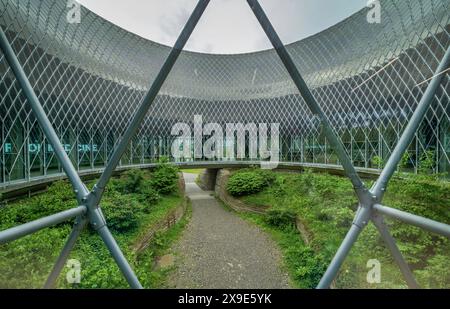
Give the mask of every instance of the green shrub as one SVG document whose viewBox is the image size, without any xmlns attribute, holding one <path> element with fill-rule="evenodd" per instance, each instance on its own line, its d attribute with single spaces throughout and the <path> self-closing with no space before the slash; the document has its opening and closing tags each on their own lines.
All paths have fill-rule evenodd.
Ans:
<svg viewBox="0 0 450 309">
<path fill-rule="evenodd" d="M 274 195 L 275 196 L 279 198 L 286 196 L 287 193 L 286 188 L 286 179 L 282 176 L 278 176 L 273 182 L 273 186 L 271 189 L 271 191 Z"/>
<path fill-rule="evenodd" d="M 328 221 L 332 221 L 333 219 L 333 217 L 327 209 L 320 209 L 319 211 L 318 209 L 316 216 L 319 221 L 327 222 Z"/>
<path fill-rule="evenodd" d="M 111 229 L 118 232 L 125 232 L 130 231 L 134 229 L 138 226 L 138 213 L 141 209 L 138 202 L 123 195 L 117 194 L 110 198 L 106 199 L 101 203 L 101 207 L 110 228 Z"/>
<path fill-rule="evenodd" d="M 54 262 L 58 256 L 60 248 L 62 248 L 72 227 L 69 224 L 57 227 L 47 228 L 29 236 L 20 238 L 12 242 L 1 245 L 0 250 L 0 285 L 2 289 L 19 288 L 41 287 L 50 272 Z"/>
<path fill-rule="evenodd" d="M 423 173 L 427 173 L 432 172 L 432 171 L 434 168 L 436 163 L 435 160 L 435 152 L 431 150 L 427 150 L 420 156 L 419 163 L 420 169 Z"/>
<path fill-rule="evenodd" d="M 336 227 L 348 228 L 351 226 L 355 213 L 351 208 L 347 207 L 337 207 L 333 205 L 335 207 L 325 207 L 320 210 L 317 218 L 322 221 L 332 221 Z"/>
<path fill-rule="evenodd" d="M 448 256 L 444 255 L 437 254 L 428 260 L 428 265 L 422 270 L 416 271 L 416 274 L 420 283 L 421 283 L 424 288 L 434 288 L 443 289 L 448 288 L 449 284 L 450 273 L 450 269 L 448 266 Z"/>
<path fill-rule="evenodd" d="M 169 158 L 166 156 L 161 156 L 158 160 L 158 164 L 166 164 L 170 162 Z"/>
<path fill-rule="evenodd" d="M 263 177 L 264 181 L 267 186 L 272 184 L 277 178 L 275 173 L 271 170 L 263 169 L 254 169 L 255 172 L 259 174 Z"/>
<path fill-rule="evenodd" d="M 372 159 L 372 162 L 375 167 L 379 168 L 379 169 L 384 167 L 384 161 L 382 157 L 378 156 L 374 156 Z"/>
<path fill-rule="evenodd" d="M 408 152 L 405 152 L 402 157 L 400 162 L 399 167 L 402 169 L 406 169 L 408 166 L 410 162 L 410 156 Z"/>
<path fill-rule="evenodd" d="M 155 250 L 152 246 L 146 250 L 144 258 L 138 263 L 137 258 L 131 249 L 137 238 L 142 235 L 149 227 L 165 216 L 182 202 L 182 196 L 174 195 L 162 198 L 151 185 L 150 171 L 143 170 L 137 172 L 131 171 L 124 174 L 120 177 L 111 179 L 101 203 L 101 207 L 109 226 L 127 259 L 135 270 L 141 281 L 147 287 L 155 287 L 155 281 L 162 280 L 166 274 L 152 269 L 154 261 L 154 254 Z M 1 246 L 0 255 L 0 286 L 4 288 L 35 288 L 40 287 L 47 277 L 59 252 L 56 248 L 62 248 L 72 228 L 73 219 Z M 57 284 L 58 288 L 116 288 L 128 286 L 105 246 L 96 233 L 84 231 L 70 257 L 77 259 L 82 263 L 81 272 L 82 279 L 80 284 L 68 284 L 64 275 L 59 278 Z M 13 201 L 0 208 L 0 231 L 63 210 L 78 206 L 71 185 L 66 181 L 59 181 L 50 186 L 47 192 L 28 198 Z M 88 186 L 93 185 L 95 180 L 89 182 Z M 136 191 L 136 193 L 127 193 L 127 191 Z M 155 201 L 157 207 L 151 207 Z"/>
<path fill-rule="evenodd" d="M 124 193 L 138 193 L 140 192 L 141 186 L 145 178 L 145 172 L 139 169 L 133 169 L 128 171 L 127 171 L 123 174 L 121 178 L 123 179 L 123 187 Z"/>
<path fill-rule="evenodd" d="M 158 203 L 161 198 L 159 194 L 153 187 L 149 186 L 144 186 L 141 190 L 140 200 L 145 206 L 143 210 L 148 213 L 152 205 Z"/>
<path fill-rule="evenodd" d="M 405 205 L 401 208 L 407 211 L 411 211 L 411 205 L 405 204 L 405 199 L 417 205 L 425 206 L 421 209 L 427 213 L 415 213 L 429 217 L 435 215 L 436 217 L 436 211 L 446 206 L 450 207 L 450 184 L 447 182 L 436 180 L 430 175 L 407 175 L 403 180 L 393 179 L 388 188 L 388 194 L 391 194 L 401 205 Z M 436 219 L 442 216 L 448 216 L 445 211 L 441 213 L 437 212 L 438 216 Z M 429 207 L 430 203 L 436 205 L 432 208 Z"/>
<path fill-rule="evenodd" d="M 233 174 L 229 179 L 227 185 L 227 190 L 231 195 L 236 196 L 242 196 L 257 193 L 261 191 L 266 187 L 272 183 L 275 178 L 273 174 L 269 172 L 264 170 L 250 169 L 244 169 L 246 170 L 241 170 Z"/>
<path fill-rule="evenodd" d="M 12 203 L 4 207 L 1 214 L 2 218 L 0 225 L 4 228 L 11 227 L 18 224 L 25 223 L 69 209 L 78 206 L 71 185 L 65 181 L 57 181 L 51 185 L 46 193 L 37 195 L 27 199 L 19 200 L 18 202 Z M 71 224 L 69 221 L 65 224 Z"/>
<path fill-rule="evenodd" d="M 288 210 L 269 210 L 267 213 L 266 217 L 264 218 L 266 223 L 272 226 L 280 228 L 283 228 L 295 226 L 296 220 L 296 216 L 295 212 Z"/>
<path fill-rule="evenodd" d="M 177 191 L 178 172 L 178 168 L 168 163 L 159 163 L 152 174 L 151 181 L 151 185 L 158 193 L 163 194 L 168 194 Z"/>
<path fill-rule="evenodd" d="M 287 250 L 287 256 L 288 262 L 294 269 L 294 275 L 295 279 L 299 282 L 302 288 L 315 288 L 319 282 L 327 267 L 327 265 L 323 257 L 308 246 L 303 246 L 299 247 L 293 247 Z"/>
</svg>

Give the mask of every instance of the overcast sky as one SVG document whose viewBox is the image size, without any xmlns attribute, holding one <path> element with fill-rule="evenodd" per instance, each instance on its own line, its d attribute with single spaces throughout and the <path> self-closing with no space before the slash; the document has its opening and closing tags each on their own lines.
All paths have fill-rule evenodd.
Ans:
<svg viewBox="0 0 450 309">
<path fill-rule="evenodd" d="M 255 51 L 270 48 L 270 44 L 261 29 L 257 21 L 245 0 L 211 0 L 209 5 L 185 48 L 188 50 L 211 53 L 239 53 Z M 143 37 L 163 44 L 172 46 L 196 4 L 197 0 L 77 0 L 82 4 L 99 15 L 122 27 Z M 285 44 L 293 42 L 321 31 L 337 23 L 366 6 L 368 0 L 259 0 Z"/>
</svg>

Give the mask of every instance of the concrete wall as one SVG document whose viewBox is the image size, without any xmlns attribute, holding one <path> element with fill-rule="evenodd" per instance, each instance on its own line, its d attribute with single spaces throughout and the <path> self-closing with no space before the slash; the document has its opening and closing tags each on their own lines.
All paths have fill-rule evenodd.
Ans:
<svg viewBox="0 0 450 309">
<path fill-rule="evenodd" d="M 211 191 L 215 189 L 216 179 L 219 169 L 218 169 L 206 168 L 208 169 L 204 169 L 202 173 L 200 174 L 199 179 L 200 180 L 198 185 L 204 190 L 207 191 Z"/>
</svg>

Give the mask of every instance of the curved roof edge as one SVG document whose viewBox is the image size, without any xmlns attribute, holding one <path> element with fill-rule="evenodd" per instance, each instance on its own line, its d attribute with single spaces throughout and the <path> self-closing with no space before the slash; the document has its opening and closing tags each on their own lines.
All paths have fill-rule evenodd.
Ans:
<svg viewBox="0 0 450 309">
<path fill-rule="evenodd" d="M 83 21 L 79 24 L 68 24 L 65 19 L 67 9 L 64 1 L 54 0 L 29 1 L 19 0 L 0 0 L 0 14 L 10 30 L 20 32 L 25 40 L 37 45 L 49 54 L 56 56 L 67 63 L 99 76 L 139 90 L 146 90 L 159 71 L 171 48 L 165 45 L 143 38 L 116 25 L 83 7 Z M 367 8 L 361 10 L 337 24 L 309 37 L 287 45 L 288 51 L 312 88 L 330 84 L 384 64 L 420 43 L 428 36 L 443 30 L 449 23 L 449 0 L 391 0 L 382 6 L 383 22 L 379 24 L 369 24 L 366 19 Z M 162 94 L 203 99 L 223 99 L 273 97 L 291 94 L 297 91 L 273 48 L 249 53 L 233 54 L 212 54 L 190 51 L 182 52 L 162 90 Z"/>
</svg>

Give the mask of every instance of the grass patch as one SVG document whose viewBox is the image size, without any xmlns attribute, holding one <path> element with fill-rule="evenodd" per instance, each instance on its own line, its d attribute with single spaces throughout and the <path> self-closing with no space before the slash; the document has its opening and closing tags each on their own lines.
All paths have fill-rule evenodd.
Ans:
<svg viewBox="0 0 450 309">
<path fill-rule="evenodd" d="M 161 287 L 170 269 L 154 270 L 154 259 L 165 251 L 182 231 L 189 217 L 185 217 L 167 231 L 156 235 L 149 247 L 139 255 L 133 252 L 132 246 L 151 227 L 182 203 L 184 198 L 180 193 L 176 185 L 176 171 L 161 164 L 157 178 L 161 180 L 156 187 L 154 184 L 155 178 L 152 172 L 132 170 L 114 179 L 108 184 L 101 204 L 110 229 L 142 284 L 146 288 Z M 37 233 L 0 246 L 0 288 L 38 288 L 42 287 L 71 229 L 73 221 L 69 221 Z M 75 285 L 67 283 L 66 276 L 68 268 L 64 269 L 57 283 L 58 288 L 128 288 L 128 285 L 97 233 L 88 227 L 83 232 L 69 258 L 79 260 L 81 264 L 81 282 Z M 77 205 L 71 187 L 65 180 L 52 185 L 48 192 L 12 203 L 0 210 L 0 231 Z M 94 181 L 88 184 L 94 185 Z"/>
<path fill-rule="evenodd" d="M 200 174 L 205 170 L 203 169 L 181 169 L 181 172 L 193 174 L 199 175 Z"/>
<path fill-rule="evenodd" d="M 272 172 L 274 178 L 269 185 L 262 187 L 258 192 L 239 197 L 241 201 L 253 206 L 269 206 L 271 216 L 245 215 L 244 217 L 264 228 L 273 235 L 283 252 L 285 263 L 296 286 L 303 287 L 314 287 L 317 283 L 334 255 L 351 225 L 358 203 L 350 183 L 346 178 L 307 171 L 299 174 L 280 172 Z M 363 232 L 344 264 L 336 281 L 336 287 L 343 288 L 405 288 L 406 285 L 400 272 L 374 226 L 369 225 Z M 447 263 L 450 257 L 450 239 L 429 233 L 417 228 L 391 220 L 386 221 L 400 249 L 413 270 L 420 285 L 426 288 L 450 288 L 450 270 Z M 403 175 L 392 180 L 385 197 L 383 204 L 445 223 L 450 223 L 450 184 L 427 176 Z M 292 212 L 300 218 L 313 239 L 307 247 L 300 239 L 300 235 L 290 227 Z M 368 284 L 366 278 L 368 269 L 367 262 L 371 259 L 378 259 L 381 264 L 381 284 Z M 249 173 L 238 171 L 231 175 L 231 179 L 240 173 Z"/>
</svg>

